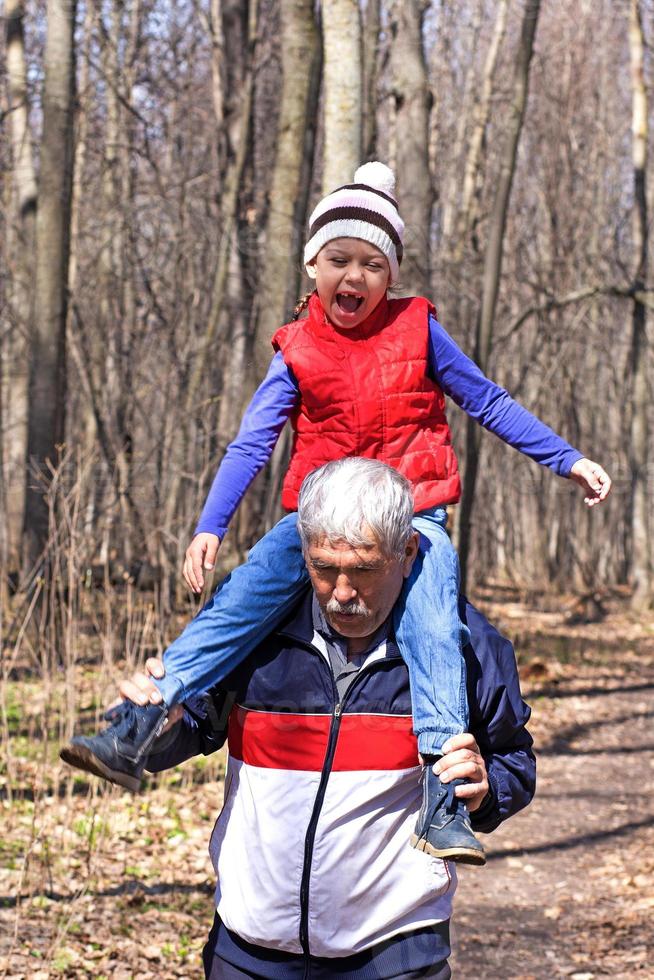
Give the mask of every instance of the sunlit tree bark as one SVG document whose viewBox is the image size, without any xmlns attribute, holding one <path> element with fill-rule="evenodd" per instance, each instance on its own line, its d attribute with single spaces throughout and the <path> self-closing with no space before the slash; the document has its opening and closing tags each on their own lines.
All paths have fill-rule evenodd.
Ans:
<svg viewBox="0 0 654 980">
<path fill-rule="evenodd" d="M 377 122 L 379 39 L 381 26 L 380 9 L 380 0 L 368 0 L 365 10 L 363 30 L 363 119 L 362 160 L 371 160 L 376 158 L 377 133 L 378 129 Z"/>
<path fill-rule="evenodd" d="M 104 209 L 107 216 L 104 246 L 99 257 L 101 277 L 99 302 L 101 319 L 104 325 L 104 380 L 100 391 L 111 454 L 108 464 L 113 477 L 121 514 L 122 548 L 127 564 L 132 561 L 134 548 L 139 555 L 145 547 L 143 522 L 134 500 L 132 481 L 133 444 L 134 439 L 133 356 L 134 307 L 132 283 L 132 253 L 129 227 L 130 215 L 134 205 L 134 189 L 132 177 L 132 161 L 133 123 L 124 103 L 131 104 L 136 65 L 135 54 L 140 30 L 141 6 L 139 0 L 134 0 L 127 13 L 122 2 L 114 0 L 109 9 L 109 26 L 102 33 L 102 62 L 106 88 L 106 119 L 103 181 Z"/>
<path fill-rule="evenodd" d="M 321 7 L 324 57 L 323 79 L 324 133 L 323 162 L 323 193 L 327 194 L 339 186 L 352 180 L 354 172 L 361 162 L 362 106 L 362 52 L 361 17 L 358 0 L 324 0 Z"/>
<path fill-rule="evenodd" d="M 322 50 L 314 17 L 314 6 L 304 0 L 294 0 L 281 6 L 282 34 L 282 84 L 275 156 L 269 195 L 269 207 L 261 276 L 255 298 L 256 320 L 256 335 L 254 347 L 254 371 L 250 373 L 243 391 L 248 397 L 267 369 L 272 353 L 270 338 L 279 325 L 289 320 L 298 299 L 301 285 L 301 259 L 312 180 L 322 67 Z M 272 457 L 267 478 L 247 500 L 240 514 L 241 527 L 248 529 L 240 540 L 251 541 L 253 528 L 260 533 L 272 525 L 280 516 L 279 490 L 288 458 L 289 444 L 287 429 L 283 434 Z"/>
<path fill-rule="evenodd" d="M 9 291 L 9 305 L 12 327 L 6 339 L 6 355 L 3 359 L 3 376 L 0 382 L 3 389 L 3 430 L 5 434 L 3 449 L 3 486 L 7 527 L 7 557 L 11 565 L 18 568 L 25 504 L 25 480 L 24 473 L 27 436 L 28 401 L 28 338 L 33 278 L 33 256 L 37 193 L 33 156 L 33 141 L 30 129 L 24 31 L 24 6 L 21 0 L 8 0 L 5 4 L 6 36 L 6 64 L 9 103 L 8 124 L 12 154 L 14 208 L 9 213 L 16 216 L 7 244 L 11 257 L 12 274 Z"/>
<path fill-rule="evenodd" d="M 172 435 L 171 452 L 174 457 L 184 459 L 184 465 L 176 468 L 171 475 L 164 511 L 163 528 L 170 528 L 179 509 L 185 469 L 191 473 L 195 464 L 194 423 L 206 413 L 208 369 L 219 347 L 224 347 L 221 398 L 216 441 L 222 449 L 234 435 L 242 411 L 251 335 L 242 329 L 242 320 L 230 325 L 229 279 L 234 276 L 239 281 L 239 256 L 236 243 L 239 215 L 239 199 L 251 145 L 255 47 L 257 28 L 257 3 L 248 5 L 245 24 L 232 25 L 233 33 L 225 29 L 226 4 L 219 0 L 213 0 L 211 9 L 212 71 L 213 107 L 223 166 L 222 185 L 219 189 L 222 220 L 217 232 L 219 240 L 211 290 L 211 300 L 207 322 L 192 363 L 184 393 L 184 406 L 181 423 Z M 232 4 L 234 17 L 242 13 L 241 4 Z M 230 72 L 226 62 L 229 57 L 234 61 Z M 231 86 L 224 83 L 231 75 Z"/>
<path fill-rule="evenodd" d="M 487 371 L 491 352 L 495 314 L 501 274 L 505 231 L 518 149 L 528 94 L 529 74 L 541 0 L 526 0 L 523 15 L 514 75 L 509 120 L 500 162 L 500 171 L 489 222 L 484 261 L 481 304 L 476 333 L 474 357 L 483 371 Z M 480 429 L 476 422 L 468 417 L 466 425 L 466 447 L 464 476 L 459 525 L 459 552 L 462 588 L 466 589 L 472 515 L 479 460 Z"/>
<path fill-rule="evenodd" d="M 397 0 L 391 7 L 391 37 L 390 56 L 393 94 L 395 106 L 396 170 L 401 210 L 405 223 L 405 249 L 401 272 L 401 284 L 410 292 L 429 295 L 430 289 L 431 218 L 434 195 L 429 166 L 429 121 L 431 102 L 422 39 L 422 27 L 425 5 L 421 0 Z"/>
<path fill-rule="evenodd" d="M 276 328 L 288 319 L 297 300 L 299 257 L 304 234 L 305 213 L 299 205 L 306 202 L 306 186 L 302 187 L 303 160 L 306 156 L 305 142 L 309 111 L 311 106 L 312 78 L 317 69 L 318 37 L 314 16 L 314 4 L 309 0 L 289 0 L 281 6 L 282 35 L 281 39 L 283 79 L 280 96 L 280 110 L 277 139 L 269 197 L 269 210 L 261 275 L 257 297 L 257 330 L 254 355 L 255 370 L 251 382 L 255 383 L 263 377 L 271 358 L 270 339 Z"/>
<path fill-rule="evenodd" d="M 25 520 L 26 558 L 31 565 L 41 557 L 48 537 L 48 512 L 41 481 L 49 479 L 52 467 L 57 463 L 57 446 L 63 441 L 66 404 L 66 329 L 70 217 L 74 143 L 73 138 L 73 118 L 75 83 L 74 39 L 76 0 L 49 0 L 47 7 L 47 32 L 44 58 L 45 74 L 43 93 L 43 130 L 40 148 L 39 201 L 36 225 L 35 280 L 29 390 L 28 463 Z"/>
<path fill-rule="evenodd" d="M 468 139 L 475 107 L 479 92 L 478 72 L 473 54 L 478 48 L 484 19 L 481 0 L 470 6 L 470 19 L 466 26 L 466 34 L 468 41 L 468 56 L 462 59 L 464 78 L 462 89 L 456 100 L 456 117 L 452 119 L 451 156 L 457 163 L 456 169 L 450 169 L 439 191 L 442 214 L 442 235 L 447 248 L 454 252 L 456 244 L 456 226 L 461 203 L 462 183 L 461 163 L 466 155 L 466 143 L 470 147 Z M 450 50 L 456 33 L 456 17 L 453 7 L 444 8 L 439 24 L 432 57 L 433 70 L 435 78 L 432 85 L 436 98 L 445 104 L 449 103 L 447 84 L 442 78 L 442 63 L 444 55 Z M 434 162 L 443 153 L 442 136 L 438 126 L 432 127 L 430 157 Z"/>
<path fill-rule="evenodd" d="M 646 306 L 634 297 L 632 314 L 631 367 L 632 398 L 629 453 L 631 474 L 631 523 L 632 545 L 631 575 L 633 583 L 633 606 L 639 609 L 647 608 L 652 602 L 651 533 L 649 512 L 652 506 L 648 496 L 649 440 L 648 424 L 649 394 L 647 325 Z M 648 213 L 647 190 L 648 138 L 648 103 L 644 72 L 644 41 L 640 0 L 630 0 L 629 36 L 632 83 L 632 149 L 634 192 L 633 219 L 634 290 L 642 290 L 645 284 L 648 259 Z"/>
<path fill-rule="evenodd" d="M 240 110 L 232 114 L 232 120 L 228 135 L 229 149 L 224 182 L 221 192 L 221 207 L 223 219 L 219 234 L 219 248 L 212 289 L 212 298 L 209 316 L 200 354 L 196 357 L 186 391 L 186 411 L 191 412 L 197 397 L 203 374 L 206 369 L 206 354 L 212 349 L 220 328 L 226 294 L 226 285 L 237 219 L 238 197 L 243 177 L 251 131 L 251 123 L 253 88 L 253 76 L 252 63 L 257 26 L 256 13 L 256 3 L 251 3 L 246 50 L 245 67 L 240 84 Z M 217 127 L 221 127 L 225 113 L 224 105 L 220 101 L 222 86 L 218 81 L 222 76 L 221 64 L 224 54 L 222 27 L 222 4 L 214 0 L 212 22 L 214 31 L 212 68 L 214 103 Z"/>
<path fill-rule="evenodd" d="M 456 258 L 460 261 L 465 242 L 475 219 L 475 194 L 479 179 L 479 171 L 483 159 L 482 152 L 484 139 L 490 118 L 494 76 L 498 55 L 506 29 L 508 0 L 499 0 L 493 33 L 485 61 L 481 90 L 475 104 L 473 119 L 473 126 L 465 161 L 460 210 L 458 216 L 456 238 Z"/>
</svg>

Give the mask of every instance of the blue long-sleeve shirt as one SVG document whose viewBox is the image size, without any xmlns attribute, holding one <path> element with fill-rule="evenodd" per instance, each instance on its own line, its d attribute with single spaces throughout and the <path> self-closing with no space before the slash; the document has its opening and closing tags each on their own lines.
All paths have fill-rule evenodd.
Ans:
<svg viewBox="0 0 654 980">
<path fill-rule="evenodd" d="M 465 412 L 512 447 L 553 470 L 557 475 L 568 476 L 574 464 L 583 456 L 552 430 L 520 405 L 501 387 L 486 377 L 473 360 L 466 356 L 432 314 L 429 318 L 428 372 L 430 377 Z M 280 351 L 274 355 L 265 379 L 259 387 L 245 413 L 237 436 L 227 449 L 213 482 L 195 532 L 212 532 L 222 539 L 233 515 L 252 481 L 268 461 L 285 424 L 300 402 L 299 386 Z"/>
</svg>

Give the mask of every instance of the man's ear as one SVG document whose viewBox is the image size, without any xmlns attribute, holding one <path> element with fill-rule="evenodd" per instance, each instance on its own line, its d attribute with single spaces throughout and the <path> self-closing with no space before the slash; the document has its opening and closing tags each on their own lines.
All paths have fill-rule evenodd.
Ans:
<svg viewBox="0 0 654 980">
<path fill-rule="evenodd" d="M 403 574 L 406 579 L 409 576 L 418 553 L 420 536 L 418 532 L 414 531 L 411 535 L 405 547 L 405 554 L 403 562 Z"/>
<path fill-rule="evenodd" d="M 310 279 L 315 280 L 316 278 L 316 271 L 315 260 L 310 261 L 312 262 L 306 264 L 305 267 L 307 274 Z"/>
</svg>

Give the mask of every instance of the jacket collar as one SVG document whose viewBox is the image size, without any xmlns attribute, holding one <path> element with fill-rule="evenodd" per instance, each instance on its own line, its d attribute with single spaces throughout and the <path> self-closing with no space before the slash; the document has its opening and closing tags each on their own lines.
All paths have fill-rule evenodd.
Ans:
<svg viewBox="0 0 654 980">
<path fill-rule="evenodd" d="M 313 642 L 315 628 L 313 610 L 313 589 L 308 585 L 288 619 L 282 622 L 276 631 L 277 635 L 281 635 L 311 646 Z M 394 630 L 391 623 L 386 639 L 395 644 Z"/>
<path fill-rule="evenodd" d="M 306 588 L 294 609 L 288 618 L 282 622 L 275 632 L 307 644 L 311 644 L 314 633 L 312 606 L 313 591 L 310 585 Z"/>
</svg>

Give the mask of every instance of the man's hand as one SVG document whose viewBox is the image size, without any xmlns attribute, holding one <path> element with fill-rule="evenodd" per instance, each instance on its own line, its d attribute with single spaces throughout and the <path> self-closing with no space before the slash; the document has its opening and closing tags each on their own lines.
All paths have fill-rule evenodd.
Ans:
<svg viewBox="0 0 654 980">
<path fill-rule="evenodd" d="M 473 812 L 478 809 L 489 791 L 489 786 L 486 765 L 479 748 L 472 734 L 464 733 L 448 738 L 442 747 L 443 755 L 434 766 L 434 770 L 444 784 L 454 779 L 465 779 L 469 781 L 455 788 L 455 795 L 464 800 L 469 811 Z"/>
<path fill-rule="evenodd" d="M 580 485 L 586 495 L 583 499 L 589 508 L 603 501 L 610 492 L 612 483 L 611 479 L 601 465 L 587 458 L 582 458 L 573 465 L 569 477 Z"/>
<path fill-rule="evenodd" d="M 155 658 L 149 658 L 146 662 L 144 671 L 136 671 L 131 678 L 123 680 L 118 688 L 122 700 L 130 700 L 139 705 L 144 706 L 150 703 L 159 705 L 162 701 L 162 695 L 152 678 L 160 679 L 165 675 L 165 669 L 162 660 Z M 164 731 L 181 719 L 184 708 L 180 705 L 174 705 L 170 710 L 164 727 Z M 116 701 L 110 707 L 120 702 Z"/>
<path fill-rule="evenodd" d="M 204 580 L 203 569 L 210 572 L 214 568 L 216 557 L 221 541 L 217 535 L 205 531 L 195 535 L 186 551 L 183 567 L 183 576 L 190 589 L 196 594 L 200 594 L 204 586 Z"/>
</svg>

